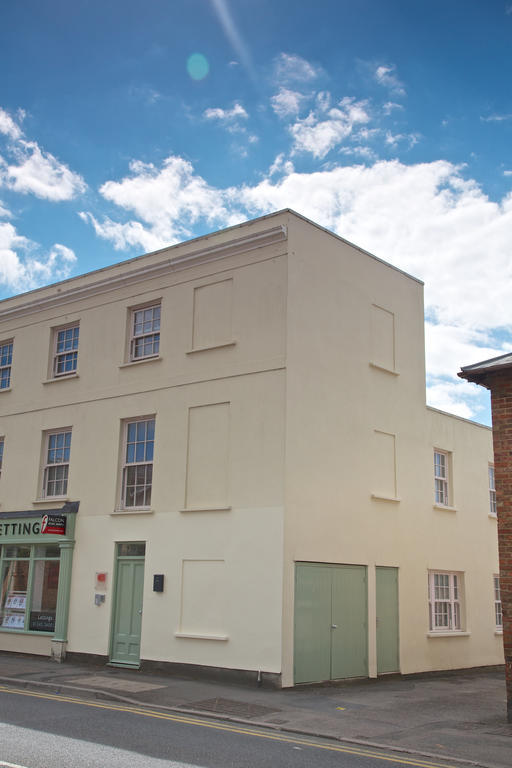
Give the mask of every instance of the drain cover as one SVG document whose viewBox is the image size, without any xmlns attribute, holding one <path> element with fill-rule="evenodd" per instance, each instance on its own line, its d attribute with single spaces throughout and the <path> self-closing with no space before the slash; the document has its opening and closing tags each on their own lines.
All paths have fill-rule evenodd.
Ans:
<svg viewBox="0 0 512 768">
<path fill-rule="evenodd" d="M 181 708 L 190 709 L 240 717 L 247 719 L 263 717 L 280 711 L 280 710 L 256 704 L 222 698 L 214 698 L 180 705 Z"/>
</svg>

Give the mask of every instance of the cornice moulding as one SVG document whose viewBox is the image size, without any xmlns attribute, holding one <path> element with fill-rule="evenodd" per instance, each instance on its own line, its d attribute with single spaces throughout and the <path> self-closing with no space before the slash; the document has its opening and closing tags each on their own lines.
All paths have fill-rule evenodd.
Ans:
<svg viewBox="0 0 512 768">
<path fill-rule="evenodd" d="M 135 268 L 112 275 L 107 275 L 104 273 L 122 266 L 123 262 L 101 270 L 101 278 L 93 280 L 84 285 L 55 288 L 59 292 L 43 297 L 33 297 L 28 301 L 12 308 L 0 309 L 0 320 L 15 318 L 45 309 L 79 300 L 91 294 L 100 294 L 108 292 L 120 285 L 130 285 L 171 272 L 179 271 L 205 263 L 237 255 L 287 240 L 287 226 L 280 225 L 242 238 L 202 249 L 194 250 L 181 256 L 167 258 L 157 263 L 144 265 L 140 264 Z M 76 280 L 86 276 L 76 276 Z"/>
</svg>

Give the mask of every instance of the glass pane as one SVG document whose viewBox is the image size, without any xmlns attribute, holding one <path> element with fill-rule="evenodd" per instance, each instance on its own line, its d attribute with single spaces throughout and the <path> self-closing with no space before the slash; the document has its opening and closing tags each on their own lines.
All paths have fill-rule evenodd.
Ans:
<svg viewBox="0 0 512 768">
<path fill-rule="evenodd" d="M 29 562 L 26 560 L 12 560 L 4 562 L 1 577 L 0 606 L 0 626 L 12 629 L 24 629 L 25 622 L 26 602 L 28 583 Z"/>
<path fill-rule="evenodd" d="M 58 560 L 39 560 L 34 562 L 32 582 L 32 601 L 29 625 L 29 630 L 53 632 L 55 628 L 55 621 L 60 563 Z"/>
<path fill-rule="evenodd" d="M 60 550 L 59 546 L 54 544 L 48 545 L 36 545 L 34 554 L 35 558 L 60 558 Z"/>
<path fill-rule="evenodd" d="M 145 556 L 145 542 L 123 542 L 118 544 L 118 556 Z"/>
<path fill-rule="evenodd" d="M 30 546 L 14 545 L 9 546 L 5 546 L 4 557 L 9 558 L 30 558 Z"/>
</svg>

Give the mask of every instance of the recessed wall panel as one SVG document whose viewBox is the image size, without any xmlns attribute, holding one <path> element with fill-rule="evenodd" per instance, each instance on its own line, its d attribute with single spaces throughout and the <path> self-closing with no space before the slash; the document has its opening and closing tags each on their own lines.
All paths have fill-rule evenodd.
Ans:
<svg viewBox="0 0 512 768">
<path fill-rule="evenodd" d="M 233 283 L 232 278 L 210 284 L 199 286 L 194 289 L 193 330 L 192 349 L 198 349 L 216 346 L 231 342 L 233 333 L 232 329 Z"/>
<path fill-rule="evenodd" d="M 380 367 L 393 371 L 395 370 L 395 317 L 393 313 L 383 308 L 376 305 L 372 305 L 371 310 L 371 357 L 370 362 Z"/>
<path fill-rule="evenodd" d="M 227 587 L 225 573 L 225 562 L 221 560 L 182 560 L 182 580 L 180 632 L 186 634 L 209 635 L 224 635 L 226 630 L 225 623 L 225 604 Z"/>
<path fill-rule="evenodd" d="M 229 505 L 229 467 L 230 445 L 230 403 L 216 403 L 189 408 L 187 467 L 185 508 L 206 508 L 225 507 Z"/>
<path fill-rule="evenodd" d="M 397 494 L 396 479 L 396 447 L 395 443 L 396 439 L 394 434 L 374 430 L 373 443 L 373 449 L 372 474 L 373 478 L 372 487 L 372 494 L 385 497 L 395 498 Z"/>
</svg>

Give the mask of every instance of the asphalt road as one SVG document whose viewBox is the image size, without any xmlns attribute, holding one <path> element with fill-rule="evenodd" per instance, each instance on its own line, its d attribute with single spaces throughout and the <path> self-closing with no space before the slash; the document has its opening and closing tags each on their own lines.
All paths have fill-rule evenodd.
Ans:
<svg viewBox="0 0 512 768">
<path fill-rule="evenodd" d="M 386 766 L 414 766 L 418 768 L 440 768 L 441 764 L 411 755 L 398 756 L 389 752 L 220 721 L 150 708 L 140 708 L 107 702 L 91 701 L 53 694 L 23 691 L 0 687 L 0 766 L 14 766 L 18 768 L 141 768 L 331 768 L 382 768 Z"/>
</svg>

